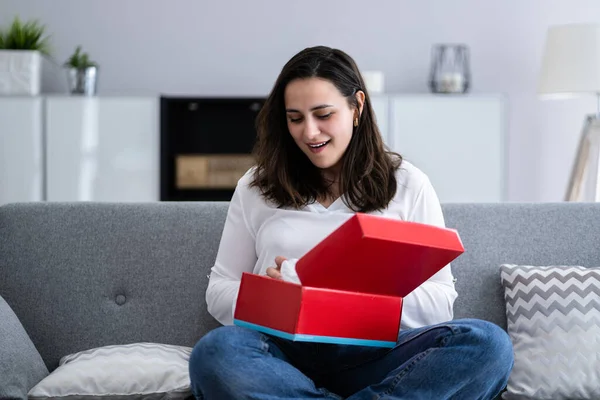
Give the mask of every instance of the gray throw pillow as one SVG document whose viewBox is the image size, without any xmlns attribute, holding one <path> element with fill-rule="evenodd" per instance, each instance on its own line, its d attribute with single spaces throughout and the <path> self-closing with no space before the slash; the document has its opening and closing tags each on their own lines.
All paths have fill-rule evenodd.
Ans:
<svg viewBox="0 0 600 400">
<path fill-rule="evenodd" d="M 600 268 L 586 268 L 579 266 L 532 266 L 505 264 L 499 267 L 506 305 L 507 329 L 513 343 L 515 363 L 502 399 L 600 399 Z"/>
<path fill-rule="evenodd" d="M 16 315 L 4 299 L 0 296 L 0 399 L 27 399 L 27 393 L 31 388 L 48 375 L 48 371 L 40 355 Z"/>
<path fill-rule="evenodd" d="M 192 349 L 188 347 L 156 343 L 134 343 L 122 345 L 110 345 L 87 350 L 61 357 L 58 368 L 29 391 L 29 400 L 67 399 L 74 400 L 182 400 L 192 396 L 189 375 L 189 359 Z"/>
</svg>

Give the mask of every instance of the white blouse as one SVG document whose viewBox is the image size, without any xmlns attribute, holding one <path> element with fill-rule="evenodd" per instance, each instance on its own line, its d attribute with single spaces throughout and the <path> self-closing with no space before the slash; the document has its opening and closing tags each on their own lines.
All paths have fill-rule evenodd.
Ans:
<svg viewBox="0 0 600 400">
<path fill-rule="evenodd" d="M 316 202 L 299 210 L 279 208 L 264 199 L 257 188 L 249 188 L 253 172 L 252 168 L 239 181 L 231 200 L 215 264 L 212 268 L 206 295 L 208 310 L 222 325 L 233 325 L 233 315 L 243 272 L 265 274 L 268 267 L 275 266 L 275 257 L 280 256 L 290 259 L 298 259 L 351 217 L 355 213 L 339 198 L 327 208 Z M 440 226 L 446 226 L 438 198 L 427 176 L 415 166 L 404 160 L 397 174 L 397 193 L 385 210 L 370 214 Z M 457 299 L 450 263 L 404 298 L 401 322 L 401 329 L 414 328 L 444 322 L 453 319 L 453 302 Z"/>
</svg>

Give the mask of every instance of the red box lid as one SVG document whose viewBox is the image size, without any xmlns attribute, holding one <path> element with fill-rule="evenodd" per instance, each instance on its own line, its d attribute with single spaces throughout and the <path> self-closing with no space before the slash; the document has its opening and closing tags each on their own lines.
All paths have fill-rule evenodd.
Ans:
<svg viewBox="0 0 600 400">
<path fill-rule="evenodd" d="M 302 257 L 296 264 L 297 273 L 303 285 L 315 287 L 404 297 L 465 251 L 457 230 L 420 223 L 398 220 L 361 213 L 357 213 Z"/>
</svg>

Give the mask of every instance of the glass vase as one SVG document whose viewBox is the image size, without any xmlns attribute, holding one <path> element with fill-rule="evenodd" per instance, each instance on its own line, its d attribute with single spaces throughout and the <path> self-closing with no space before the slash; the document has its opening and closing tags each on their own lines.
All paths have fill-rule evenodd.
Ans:
<svg viewBox="0 0 600 400">
<path fill-rule="evenodd" d="M 431 64 L 429 84 L 430 88 L 433 93 L 446 93 L 450 94 L 461 93 L 466 93 L 469 89 L 471 76 L 469 62 L 469 51 L 467 46 L 460 44 L 456 45 L 450 44 L 439 44 L 433 46 Z"/>
</svg>

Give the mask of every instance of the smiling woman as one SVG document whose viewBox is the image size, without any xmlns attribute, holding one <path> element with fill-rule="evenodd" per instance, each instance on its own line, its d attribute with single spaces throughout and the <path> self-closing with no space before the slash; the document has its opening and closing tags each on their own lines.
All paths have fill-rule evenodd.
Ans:
<svg viewBox="0 0 600 400">
<path fill-rule="evenodd" d="M 340 197 L 352 211 L 368 212 L 384 209 L 395 195 L 397 186 L 395 174 L 402 160 L 401 156 L 387 151 L 375 120 L 374 113 L 364 81 L 354 60 L 342 51 L 320 46 L 299 53 L 285 65 L 258 117 L 257 123 L 259 139 L 256 147 L 257 164 L 252 185 L 260 188 L 268 199 L 279 205 L 300 208 L 314 201 L 328 206 Z"/>
<path fill-rule="evenodd" d="M 299 342 L 245 327 L 232 326 L 243 273 L 251 273 L 281 279 L 294 275 L 296 261 L 358 212 L 374 214 L 387 218 L 444 226 L 444 219 L 438 198 L 427 176 L 415 166 L 385 148 L 375 120 L 368 93 L 355 62 L 344 52 L 326 47 L 313 47 L 301 51 L 285 65 L 257 118 L 258 141 L 255 151 L 257 162 L 239 181 L 231 200 L 215 264 L 212 269 L 206 295 L 208 310 L 223 326 L 210 332 L 198 341 L 190 358 L 190 378 L 196 399 L 374 399 L 491 399 L 506 385 L 513 361 L 511 342 L 505 331 L 490 322 L 475 320 L 453 320 L 453 305 L 457 296 L 450 264 L 446 266 L 403 299 L 398 341 L 393 349 L 353 345 Z M 286 317 L 277 304 L 264 303 L 264 312 Z M 364 265 L 367 272 L 377 277 L 379 264 Z M 278 293 L 279 282 L 268 281 L 273 294 Z"/>
<path fill-rule="evenodd" d="M 288 129 L 292 137 L 298 146 L 316 167 L 321 169 L 325 177 L 331 181 L 340 173 L 342 157 L 352 138 L 352 125 L 354 120 L 358 120 L 359 116 L 363 109 L 365 94 L 361 91 L 356 94 L 357 107 L 353 108 L 330 81 L 319 78 L 296 79 L 289 83 L 285 91 L 286 112 L 288 116 Z M 319 104 L 323 99 L 327 99 L 327 104 Z M 340 193 L 332 193 L 335 198 Z"/>
</svg>

